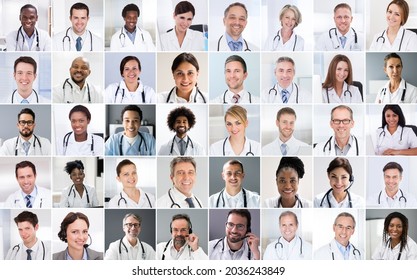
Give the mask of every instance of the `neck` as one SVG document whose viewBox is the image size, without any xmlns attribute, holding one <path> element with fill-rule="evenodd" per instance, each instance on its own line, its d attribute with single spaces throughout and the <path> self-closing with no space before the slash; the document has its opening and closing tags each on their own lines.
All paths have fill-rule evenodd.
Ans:
<svg viewBox="0 0 417 280">
<path fill-rule="evenodd" d="M 387 31 L 387 34 L 390 35 L 394 35 L 396 36 L 401 26 L 397 26 L 399 27 L 389 27 Z"/>
<path fill-rule="evenodd" d="M 23 28 L 24 31 L 30 38 L 33 34 L 35 29 L 33 28 L 31 29 L 27 29 Z"/>
<path fill-rule="evenodd" d="M 296 202 L 297 201 L 295 196 L 294 196 L 290 198 L 285 198 L 281 197 L 281 204 L 282 208 L 291 208 L 295 206 Z"/>
<path fill-rule="evenodd" d="M 241 190 L 241 186 L 237 187 L 234 187 L 226 186 L 225 190 L 229 195 L 234 196 L 238 194 Z"/>
<path fill-rule="evenodd" d="M 139 190 L 135 187 L 123 187 L 123 191 L 130 197 L 132 197 L 138 193 L 139 193 Z"/>
<path fill-rule="evenodd" d="M 347 145 L 349 141 L 350 135 L 349 136 L 342 138 L 337 138 L 335 135 L 335 140 L 338 146 L 342 149 Z"/>
<path fill-rule="evenodd" d="M 31 94 L 33 89 L 31 87 L 30 89 L 24 90 L 18 89 L 17 91 L 20 96 L 25 99 L 27 99 Z"/>
<path fill-rule="evenodd" d="M 337 81 L 336 82 L 334 88 L 334 89 L 339 97 L 340 96 L 341 96 L 343 92 L 343 84 L 345 83 Z"/>
<path fill-rule="evenodd" d="M 25 141 L 27 141 L 31 138 L 33 134 L 30 135 L 26 137 L 20 134 L 21 139 Z"/>
<path fill-rule="evenodd" d="M 183 139 L 187 136 L 187 133 L 178 133 L 177 131 L 176 135 L 178 138 Z"/>
<path fill-rule="evenodd" d="M 230 242 L 227 239 L 227 241 L 229 247 L 232 251 L 236 251 L 240 249 L 243 245 L 243 240 L 239 242 L 235 243 Z"/>
<path fill-rule="evenodd" d="M 129 243 L 133 246 L 135 246 L 138 242 L 138 241 L 137 237 L 126 236 L 127 239 Z"/>
<path fill-rule="evenodd" d="M 68 248 L 68 253 L 73 260 L 82 260 L 84 252 L 84 248 L 80 249 L 76 249 L 69 247 Z"/>
<path fill-rule="evenodd" d="M 392 191 L 388 190 L 390 189 L 385 188 L 386 193 L 388 197 L 392 198 L 397 194 L 399 190 L 398 188 Z"/>
<path fill-rule="evenodd" d="M 392 249 L 400 243 L 401 243 L 401 242 L 400 238 L 396 238 L 396 239 L 391 238 L 390 241 L 391 249 Z"/>
<path fill-rule="evenodd" d="M 178 38 L 178 36 L 185 37 L 186 33 L 186 30 L 182 31 L 180 31 L 175 27 L 174 29 L 177 36 Z"/>
<path fill-rule="evenodd" d="M 282 133 L 281 135 L 280 133 L 279 138 L 283 143 L 285 143 L 293 136 L 291 135 L 287 137 L 285 137 Z"/>
<path fill-rule="evenodd" d="M 390 79 L 390 83 L 389 84 L 390 90 L 391 92 L 395 92 L 399 87 L 400 86 L 401 78 L 397 79 Z"/>
<path fill-rule="evenodd" d="M 290 241 L 294 240 L 295 236 L 295 234 L 292 238 L 288 239 L 287 238 L 283 236 L 284 240 L 286 240 L 288 242 L 292 242 Z"/>
<path fill-rule="evenodd" d="M 139 83 L 135 81 L 135 82 L 128 83 L 125 81 L 126 86 L 129 91 L 131 92 L 135 92 L 139 86 Z"/>
<path fill-rule="evenodd" d="M 128 31 L 130 33 L 134 32 L 136 30 L 136 26 L 131 29 L 127 26 L 125 25 L 124 27 L 126 31 Z"/>
<path fill-rule="evenodd" d="M 188 92 L 180 91 L 178 87 L 177 86 L 176 91 L 177 96 L 178 96 L 188 101 L 189 101 L 191 94 L 192 90 Z"/>
<path fill-rule="evenodd" d="M 83 183 L 79 184 L 74 184 L 76 191 L 80 194 L 81 198 L 84 191 L 84 187 Z"/>
<path fill-rule="evenodd" d="M 75 34 L 79 36 L 81 36 L 85 33 L 85 29 L 80 32 L 77 32 L 73 27 L 72 30 L 74 33 Z"/>
<path fill-rule="evenodd" d="M 78 142 L 82 142 L 87 140 L 87 132 L 86 132 L 82 134 L 74 134 L 75 141 Z"/>
<path fill-rule="evenodd" d="M 32 248 L 34 246 L 38 239 L 36 237 L 35 239 L 29 242 L 24 242 L 24 245 L 28 248 Z"/>
<path fill-rule="evenodd" d="M 343 192 L 339 193 L 336 194 L 333 190 L 332 194 L 333 192 L 333 195 L 338 203 L 339 203 L 345 199 L 347 195 L 347 192 Z"/>
<path fill-rule="evenodd" d="M 180 190 L 180 189 L 175 186 L 174 187 L 175 189 L 188 198 L 192 196 L 192 192 L 191 191 L 189 192 L 184 192 Z"/>
<path fill-rule="evenodd" d="M 398 127 L 399 126 L 387 126 L 387 129 L 388 131 L 391 135 L 396 132 L 396 131 Z"/>
<path fill-rule="evenodd" d="M 344 32 L 342 32 L 338 29 L 337 28 L 338 33 L 342 35 L 343 36 L 344 36 L 349 32 L 350 28 L 348 29 L 347 30 L 347 31 L 343 33 Z"/>
<path fill-rule="evenodd" d="M 173 240 L 174 247 L 177 251 L 181 251 L 179 250 L 185 245 L 178 242 L 175 242 L 175 240 Z"/>
<path fill-rule="evenodd" d="M 243 85 L 238 88 L 232 88 L 234 89 L 230 88 L 229 87 L 229 91 L 230 91 L 235 94 L 237 94 L 243 90 Z"/>
<path fill-rule="evenodd" d="M 84 87 L 85 81 L 86 80 L 83 80 L 78 82 L 74 81 L 71 77 L 71 79 L 75 84 L 79 86 L 80 90 L 81 89 Z"/>
</svg>

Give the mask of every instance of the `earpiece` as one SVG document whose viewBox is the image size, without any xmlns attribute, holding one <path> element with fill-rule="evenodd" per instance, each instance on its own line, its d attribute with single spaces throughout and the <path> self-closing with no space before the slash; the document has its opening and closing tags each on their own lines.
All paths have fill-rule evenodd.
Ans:
<svg viewBox="0 0 417 280">
<path fill-rule="evenodd" d="M 354 182 L 354 178 L 353 173 L 351 176 L 350 174 L 349 181 L 350 182 L 354 183 L 352 182 Z"/>
<path fill-rule="evenodd" d="M 88 248 L 92 243 L 92 239 L 90 234 L 88 234 L 88 236 L 90 239 L 90 243 L 88 244 L 84 244 L 83 246 L 84 248 Z"/>
</svg>

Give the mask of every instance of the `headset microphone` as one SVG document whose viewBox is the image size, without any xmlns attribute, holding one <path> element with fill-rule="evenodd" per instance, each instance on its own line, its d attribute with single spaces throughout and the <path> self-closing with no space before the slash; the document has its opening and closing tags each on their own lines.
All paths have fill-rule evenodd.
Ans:
<svg viewBox="0 0 417 280">
<path fill-rule="evenodd" d="M 84 248 L 88 248 L 92 243 L 92 239 L 90 234 L 88 234 L 88 236 L 90 239 L 90 243 L 88 244 L 84 244 L 83 246 Z"/>
<path fill-rule="evenodd" d="M 352 175 L 350 175 L 349 179 L 350 183 L 348 187 L 349 188 L 347 188 L 343 191 L 346 192 L 350 189 L 354 182 L 354 176 Z"/>
</svg>

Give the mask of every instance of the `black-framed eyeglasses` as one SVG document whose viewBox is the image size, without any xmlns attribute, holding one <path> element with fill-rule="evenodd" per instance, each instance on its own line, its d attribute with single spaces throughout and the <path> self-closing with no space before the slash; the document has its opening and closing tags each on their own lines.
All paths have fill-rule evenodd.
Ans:
<svg viewBox="0 0 417 280">
<path fill-rule="evenodd" d="M 123 225 L 129 228 L 134 227 L 136 229 L 140 227 L 140 223 L 126 223 Z"/>
<path fill-rule="evenodd" d="M 342 123 L 346 125 L 347 124 L 348 124 L 353 120 L 348 119 L 344 119 L 342 120 L 338 119 L 334 119 L 331 121 L 335 124 L 339 124 Z"/>
<path fill-rule="evenodd" d="M 18 121 L 19 125 L 23 126 L 27 125 L 29 126 L 33 126 L 35 122 L 32 120 L 27 121 L 23 120 L 20 120 Z"/>
<path fill-rule="evenodd" d="M 231 222 L 226 222 L 226 227 L 229 229 L 234 229 L 232 228 L 236 227 L 236 229 L 240 231 L 245 229 L 246 225 L 242 224 L 235 224 Z"/>
</svg>

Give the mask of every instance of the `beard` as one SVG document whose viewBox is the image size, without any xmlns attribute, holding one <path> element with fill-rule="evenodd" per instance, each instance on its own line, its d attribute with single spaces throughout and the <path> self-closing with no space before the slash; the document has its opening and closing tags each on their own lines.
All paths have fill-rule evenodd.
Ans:
<svg viewBox="0 0 417 280">
<path fill-rule="evenodd" d="M 183 236 L 176 236 L 174 239 L 174 244 L 179 246 L 180 247 L 184 246 L 184 245 L 186 241 L 185 237 Z"/>
<path fill-rule="evenodd" d="M 31 130 L 23 130 L 19 132 L 21 133 L 20 134 L 21 136 L 26 138 L 31 136 L 33 133 L 33 131 Z"/>
</svg>

